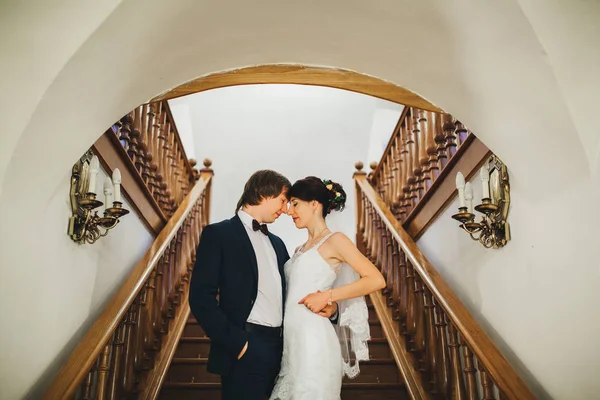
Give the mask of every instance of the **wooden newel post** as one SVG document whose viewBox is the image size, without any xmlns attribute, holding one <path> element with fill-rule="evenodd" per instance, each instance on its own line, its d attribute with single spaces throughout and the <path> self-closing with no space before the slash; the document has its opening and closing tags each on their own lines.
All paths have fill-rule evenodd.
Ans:
<svg viewBox="0 0 600 400">
<path fill-rule="evenodd" d="M 363 229 L 364 228 L 362 225 L 364 217 L 364 207 L 362 199 L 361 191 L 357 184 L 355 185 L 356 195 L 356 217 L 357 215 L 356 237 L 355 242 L 360 251 L 364 254 L 365 253 L 364 244 L 362 239 Z M 356 172 L 354 172 L 353 177 L 355 181 L 359 180 L 363 180 L 366 178 L 366 174 L 363 170 L 364 164 L 359 161 L 355 163 Z"/>
</svg>

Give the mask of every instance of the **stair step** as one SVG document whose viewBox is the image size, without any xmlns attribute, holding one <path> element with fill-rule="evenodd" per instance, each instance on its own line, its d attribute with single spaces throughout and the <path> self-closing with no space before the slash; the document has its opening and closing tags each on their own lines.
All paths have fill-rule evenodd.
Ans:
<svg viewBox="0 0 600 400">
<path fill-rule="evenodd" d="M 406 400 L 410 399 L 403 384 L 394 383 L 380 384 L 350 383 L 344 383 L 342 386 L 342 400 Z M 159 396 L 159 400 L 221 400 L 221 387 L 220 383 L 170 383 L 168 382 L 164 384 Z"/>
<path fill-rule="evenodd" d="M 182 337 L 179 342 L 178 347 L 175 354 L 175 358 L 204 358 L 208 356 L 210 348 L 210 339 L 206 337 Z M 386 339 L 382 338 L 373 338 L 369 343 L 369 349 L 370 357 L 374 359 L 391 358 L 392 354 Z"/>
<path fill-rule="evenodd" d="M 174 358 L 171 363 L 166 379 L 167 382 L 195 383 L 199 382 L 208 383 L 220 383 L 220 376 L 207 372 L 206 368 L 207 358 Z M 398 369 L 393 359 L 373 359 L 373 360 L 361 362 L 361 372 L 357 378 L 351 380 L 346 378 L 344 382 L 361 383 L 370 383 L 374 384 L 383 383 L 398 383 L 402 382 Z"/>
<path fill-rule="evenodd" d="M 202 328 L 194 318 L 190 318 L 186 324 L 183 333 L 182 337 L 206 337 L 205 333 Z M 380 322 L 377 318 L 369 318 L 370 332 L 372 338 L 384 338 Z"/>
</svg>

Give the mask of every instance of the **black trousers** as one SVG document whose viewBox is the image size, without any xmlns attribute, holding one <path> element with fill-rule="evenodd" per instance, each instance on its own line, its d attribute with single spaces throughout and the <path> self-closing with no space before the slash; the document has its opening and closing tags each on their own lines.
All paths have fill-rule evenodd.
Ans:
<svg viewBox="0 0 600 400">
<path fill-rule="evenodd" d="M 279 372 L 282 355 L 283 345 L 283 338 L 263 335 L 259 333 L 251 332 L 249 335 L 248 346 L 247 350 L 241 359 L 235 362 L 229 374 L 222 377 L 222 400 L 264 400 L 270 395 L 273 388 L 275 379 Z"/>
</svg>

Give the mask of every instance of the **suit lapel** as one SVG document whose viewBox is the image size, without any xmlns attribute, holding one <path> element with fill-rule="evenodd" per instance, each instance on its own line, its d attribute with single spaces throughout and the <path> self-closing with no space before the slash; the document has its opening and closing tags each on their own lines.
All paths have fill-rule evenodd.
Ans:
<svg viewBox="0 0 600 400">
<path fill-rule="evenodd" d="M 231 220 L 236 234 L 240 242 L 246 251 L 255 278 L 255 283 L 258 284 L 258 268 L 256 256 L 252 244 L 244 226 L 240 219 L 236 214 Z"/>
</svg>

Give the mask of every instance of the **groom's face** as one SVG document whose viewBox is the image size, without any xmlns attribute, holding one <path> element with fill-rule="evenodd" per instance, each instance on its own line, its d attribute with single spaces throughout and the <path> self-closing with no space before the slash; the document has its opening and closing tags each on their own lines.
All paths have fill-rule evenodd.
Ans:
<svg viewBox="0 0 600 400">
<path fill-rule="evenodd" d="M 287 205 L 288 201 L 287 196 L 287 188 L 285 188 L 279 195 L 275 197 L 263 198 L 263 199 L 259 206 L 262 218 L 262 223 L 271 223 L 275 221 L 282 214 L 287 213 Z"/>
</svg>

